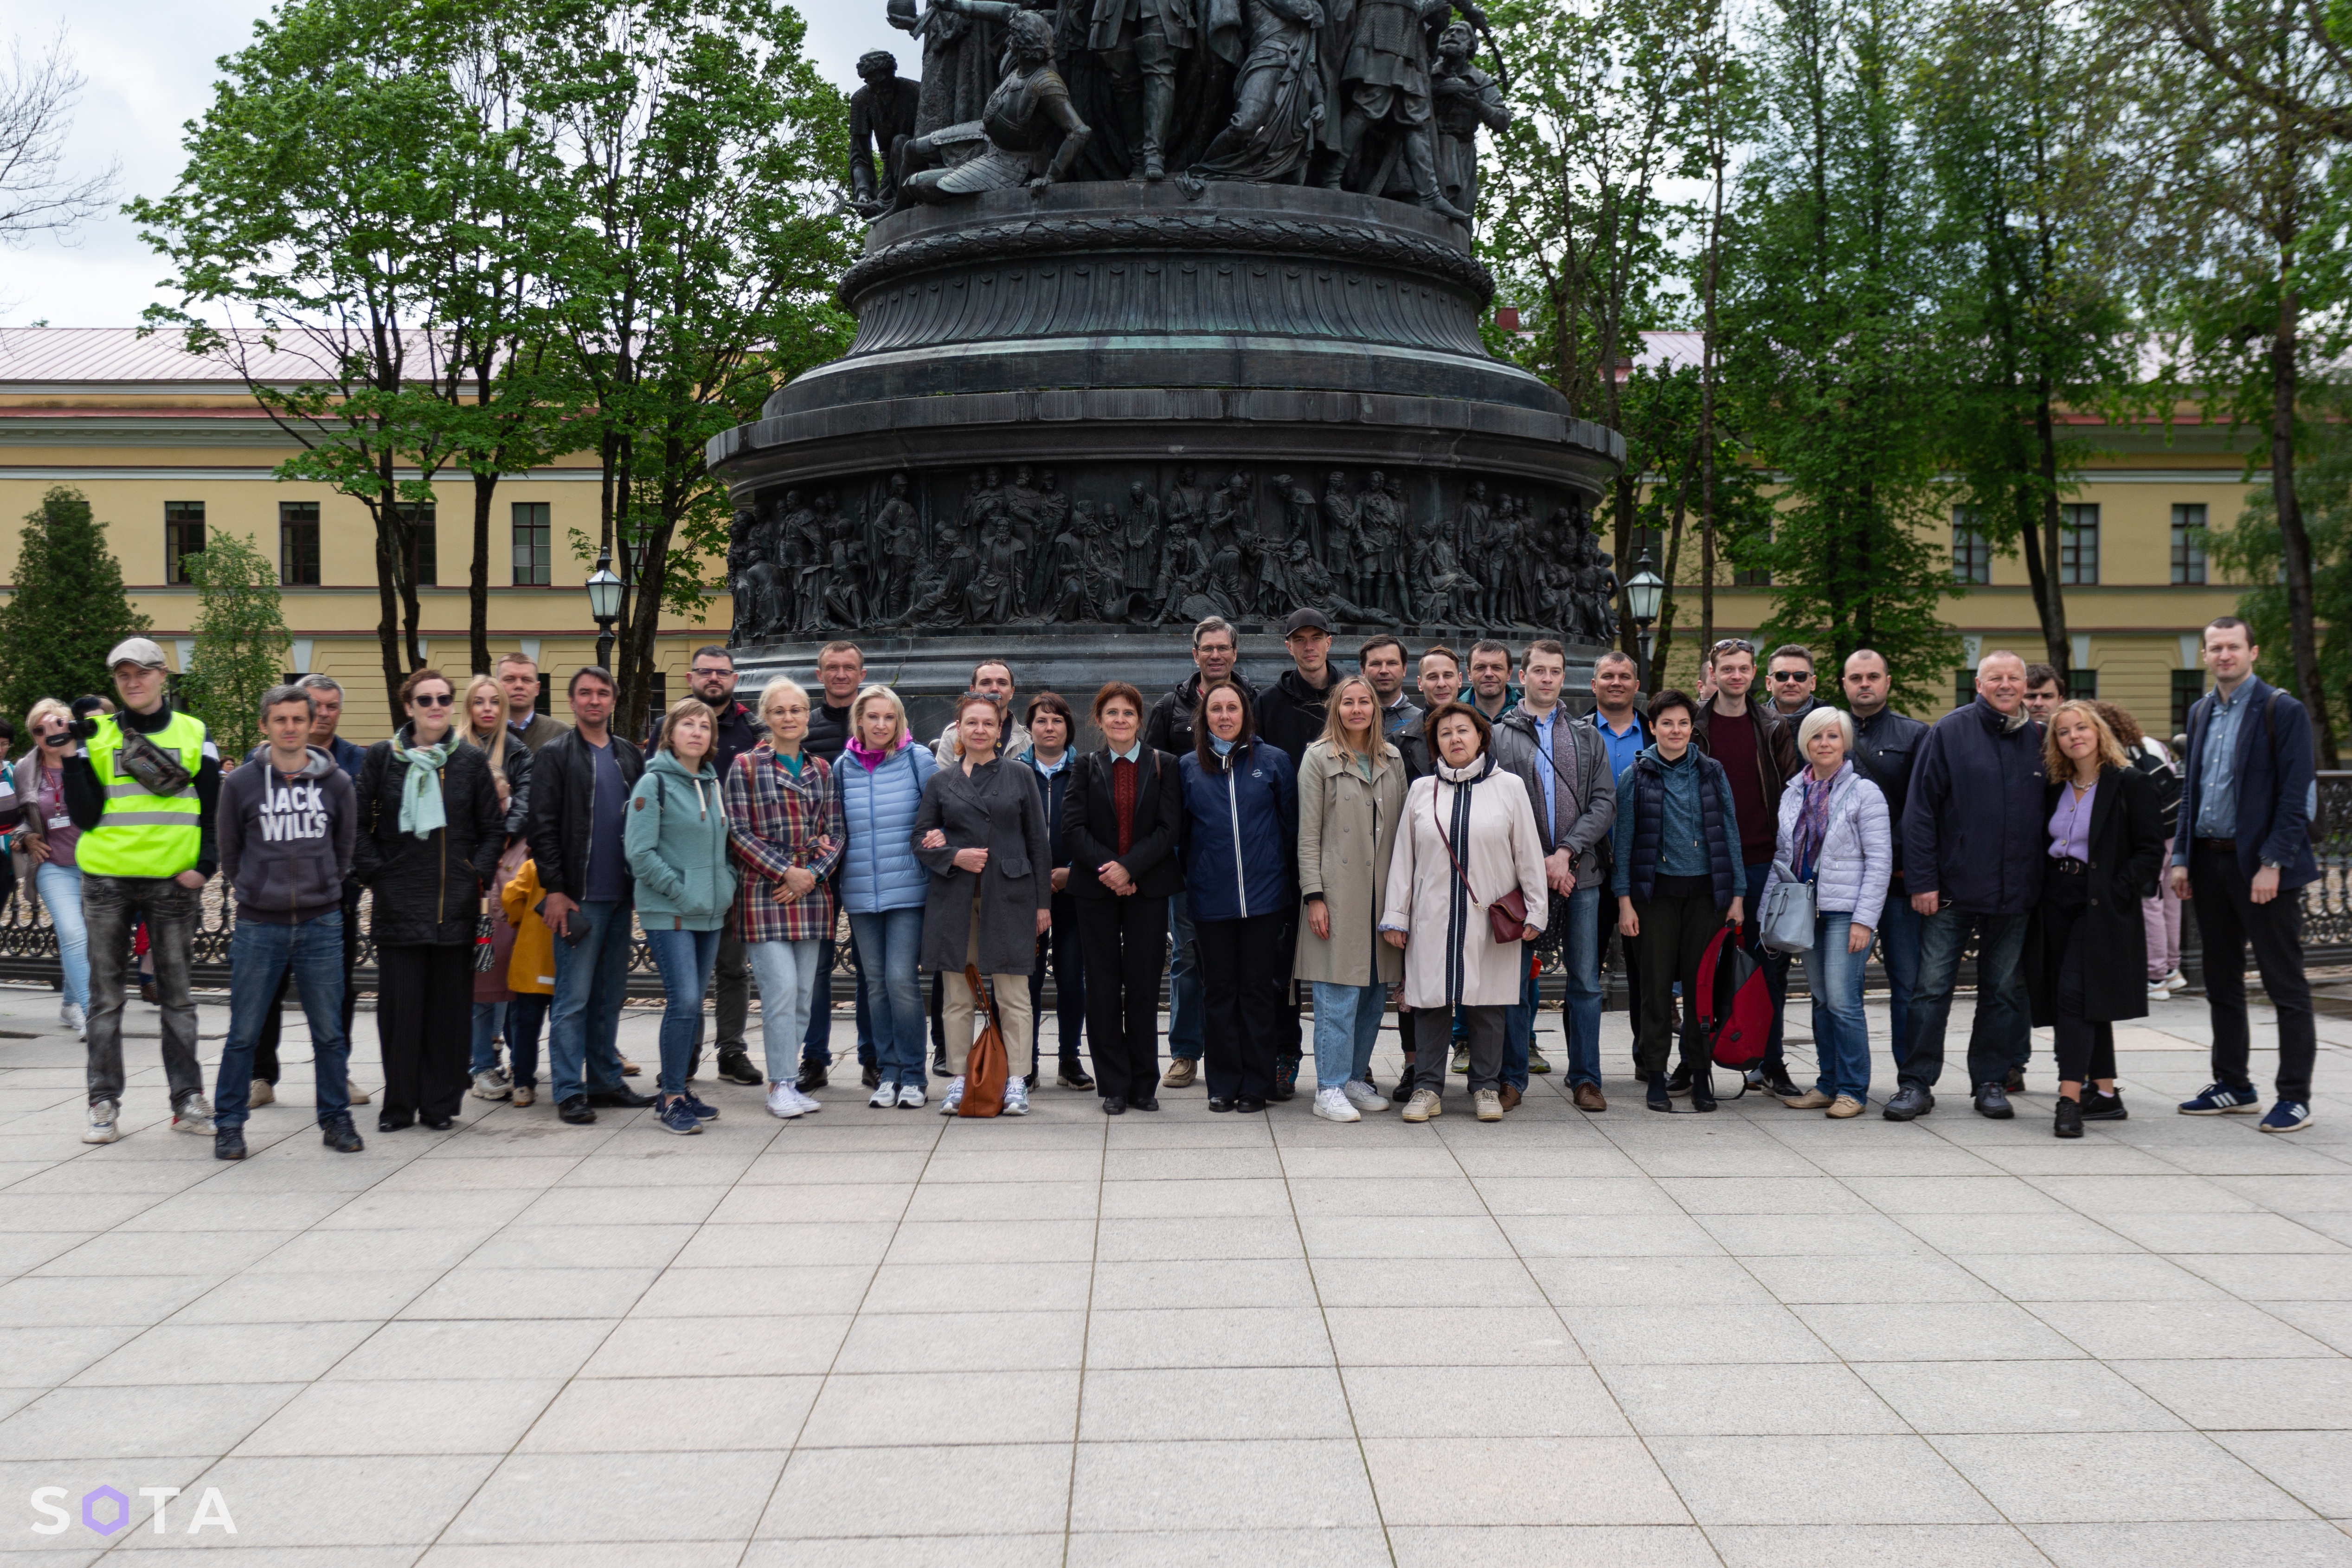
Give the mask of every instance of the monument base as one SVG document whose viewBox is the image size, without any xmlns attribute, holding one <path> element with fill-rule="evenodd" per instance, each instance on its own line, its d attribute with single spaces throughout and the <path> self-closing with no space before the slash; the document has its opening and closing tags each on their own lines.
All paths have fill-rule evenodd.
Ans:
<svg viewBox="0 0 2352 1568">
<path fill-rule="evenodd" d="M 950 719 L 954 699 L 968 689 L 973 667 L 983 659 L 1010 662 L 1017 683 L 1016 707 L 1039 691 L 1055 690 L 1067 700 L 1081 720 L 1080 749 L 1100 743 L 1085 721 L 1095 692 L 1108 680 L 1126 680 L 1140 689 L 1148 707 L 1194 670 L 1188 626 L 1149 630 L 1079 626 L 1022 628 L 1003 633 L 965 632 L 932 635 L 857 635 L 869 682 L 891 686 L 907 705 L 913 732 L 926 742 L 936 738 Z M 768 679 L 780 676 L 797 681 L 822 700 L 814 668 L 823 639 L 744 646 L 735 650 L 740 698 L 751 706 Z M 1242 654 L 1238 668 L 1246 679 L 1263 687 L 1291 666 L 1280 644 L 1280 627 L 1246 621 L 1240 626 Z M 1576 713 L 1590 710 L 1591 664 L 1606 645 L 1569 642 L 1564 700 Z M 1448 628 L 1402 632 L 1412 661 L 1434 643 L 1445 643 L 1466 661 L 1469 646 L 1486 633 Z M 1334 667 L 1352 673 L 1356 649 L 1373 629 L 1343 629 L 1334 637 Z M 1517 655 L 1533 634 L 1519 629 L 1496 637 Z M 1417 671 L 1409 664 L 1406 690 L 1412 695 Z"/>
</svg>

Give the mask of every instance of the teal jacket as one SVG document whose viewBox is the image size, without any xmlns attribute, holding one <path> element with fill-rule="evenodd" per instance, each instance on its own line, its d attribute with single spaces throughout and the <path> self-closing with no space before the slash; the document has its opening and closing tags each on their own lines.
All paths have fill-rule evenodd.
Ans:
<svg viewBox="0 0 2352 1568">
<path fill-rule="evenodd" d="M 698 773 L 689 774 L 670 752 L 656 752 L 631 795 L 624 839 L 635 882 L 635 905 L 641 926 L 648 932 L 659 930 L 714 931 L 722 928 L 737 890 L 737 872 L 728 859 L 728 817 L 718 776 L 707 763 Z"/>
</svg>

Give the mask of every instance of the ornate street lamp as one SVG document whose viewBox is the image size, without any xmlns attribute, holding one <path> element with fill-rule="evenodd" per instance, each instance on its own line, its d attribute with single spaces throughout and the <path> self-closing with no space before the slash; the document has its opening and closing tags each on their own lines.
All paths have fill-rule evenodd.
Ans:
<svg viewBox="0 0 2352 1568">
<path fill-rule="evenodd" d="M 1651 555 L 1645 549 L 1638 560 L 1636 574 L 1623 585 L 1630 609 L 1637 627 L 1641 658 L 1640 683 L 1642 690 L 1649 689 L 1649 667 L 1652 655 L 1653 627 L 1658 615 L 1665 584 L 1655 574 Z"/>
<path fill-rule="evenodd" d="M 621 581 L 611 570 L 611 550 L 607 545 L 600 554 L 596 569 L 585 581 L 592 616 L 600 628 L 595 659 L 599 667 L 609 670 L 614 637 L 614 626 L 620 613 L 623 587 Z"/>
</svg>

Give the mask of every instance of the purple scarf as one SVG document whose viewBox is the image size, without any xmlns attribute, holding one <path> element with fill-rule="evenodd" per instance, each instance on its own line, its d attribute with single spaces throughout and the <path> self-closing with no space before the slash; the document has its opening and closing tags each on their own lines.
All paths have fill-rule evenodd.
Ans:
<svg viewBox="0 0 2352 1568">
<path fill-rule="evenodd" d="M 847 742 L 845 750 L 870 773 L 910 743 L 911 736 L 902 732 L 896 743 L 887 752 L 872 750 L 855 738 Z"/>
<path fill-rule="evenodd" d="M 1854 766 L 1849 759 L 1827 781 L 1820 780 L 1809 766 L 1804 772 L 1801 801 L 1792 845 L 1796 864 L 1790 868 L 1799 880 L 1809 879 L 1826 837 L 1831 799 L 1843 781 Z"/>
</svg>

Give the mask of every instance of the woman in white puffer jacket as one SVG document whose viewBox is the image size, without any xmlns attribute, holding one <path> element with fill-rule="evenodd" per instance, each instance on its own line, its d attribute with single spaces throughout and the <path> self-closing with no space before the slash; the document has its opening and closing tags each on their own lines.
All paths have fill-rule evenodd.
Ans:
<svg viewBox="0 0 2352 1568">
<path fill-rule="evenodd" d="M 1894 867 L 1889 816 L 1882 792 L 1847 760 L 1856 734 L 1851 718 L 1841 710 L 1820 707 L 1808 715 L 1799 730 L 1799 751 L 1809 765 L 1781 795 L 1774 868 L 1766 883 L 1763 907 L 1769 908 L 1773 887 L 1786 878 L 1815 883 L 1815 943 L 1805 959 L 1820 1077 L 1811 1092 L 1781 1102 L 1793 1109 L 1824 1109 L 1832 1119 L 1856 1117 L 1866 1106 L 1870 1062 L 1861 982 Z"/>
</svg>

